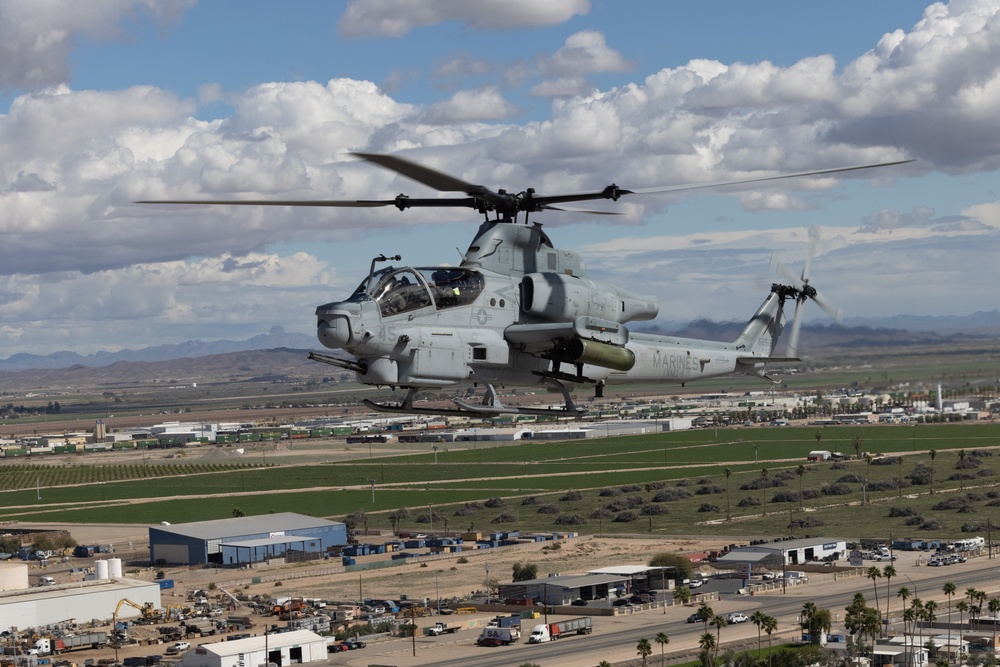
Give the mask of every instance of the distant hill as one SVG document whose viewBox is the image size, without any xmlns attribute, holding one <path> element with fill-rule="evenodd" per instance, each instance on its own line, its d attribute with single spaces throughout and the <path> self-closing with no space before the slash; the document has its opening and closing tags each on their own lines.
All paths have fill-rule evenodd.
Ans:
<svg viewBox="0 0 1000 667">
<path fill-rule="evenodd" d="M 244 341 L 190 341 L 180 344 L 84 355 L 64 351 L 46 355 L 17 354 L 0 361 L 0 381 L 9 389 L 29 387 L 101 385 L 146 381 L 188 383 L 226 378 L 238 383 L 258 379 L 319 379 L 342 371 L 307 359 L 308 351 L 321 349 L 314 336 L 284 332 L 283 327 L 275 327 L 267 334 L 254 336 Z M 846 320 L 851 324 L 803 325 L 799 353 L 808 356 L 821 350 L 843 352 L 875 348 L 958 345 L 981 340 L 993 340 L 1000 336 L 1000 311 L 994 310 L 960 318 L 916 317 L 899 316 L 888 318 Z M 745 325 L 742 321 L 718 322 L 700 320 L 688 323 L 654 321 L 630 324 L 633 331 L 724 341 L 734 340 Z"/>
<path fill-rule="evenodd" d="M 194 358 L 245 351 L 281 348 L 305 349 L 316 349 L 320 347 L 314 336 L 286 333 L 282 327 L 276 326 L 267 334 L 258 335 L 243 341 L 188 341 L 184 343 L 113 352 L 99 352 L 89 355 L 81 355 L 73 352 L 63 351 L 47 355 L 17 354 L 0 361 L 0 371 L 16 371 L 32 369 L 66 369 L 74 366 L 105 367 L 121 362 L 152 362 L 167 361 L 185 358 Z"/>
</svg>

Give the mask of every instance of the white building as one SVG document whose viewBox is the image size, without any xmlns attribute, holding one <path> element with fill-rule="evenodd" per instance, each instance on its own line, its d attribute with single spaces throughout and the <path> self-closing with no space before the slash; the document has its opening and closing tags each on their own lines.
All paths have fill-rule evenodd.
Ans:
<svg viewBox="0 0 1000 667">
<path fill-rule="evenodd" d="M 271 634 L 230 641 L 204 644 L 184 653 L 177 667 L 262 667 L 269 662 L 281 667 L 289 665 L 327 660 L 327 639 L 313 632 L 305 630 L 288 632 Z"/>
<path fill-rule="evenodd" d="M 104 580 L 80 582 L 10 591 L 0 593 L 0 631 L 9 630 L 13 627 L 21 628 L 47 626 L 73 619 L 80 625 L 94 621 L 105 621 L 112 618 L 119 603 L 125 597 L 141 606 L 148 603 L 158 610 L 161 606 L 160 588 L 157 583 L 127 579 L 104 579 Z M 139 611 L 129 607 L 121 610 L 120 617 L 124 618 L 139 615 Z"/>
</svg>

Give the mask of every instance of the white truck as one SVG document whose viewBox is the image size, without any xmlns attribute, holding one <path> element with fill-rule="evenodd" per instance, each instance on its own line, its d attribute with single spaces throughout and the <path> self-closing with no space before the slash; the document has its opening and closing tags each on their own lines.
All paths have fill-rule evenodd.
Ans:
<svg viewBox="0 0 1000 667">
<path fill-rule="evenodd" d="M 457 633 L 462 627 L 458 625 L 450 625 L 440 622 L 439 622 L 434 625 L 427 628 L 426 633 L 431 636 L 439 636 L 445 634 Z"/>
<path fill-rule="evenodd" d="M 528 643 L 533 644 L 542 643 L 550 641 L 554 641 L 564 636 L 574 634 L 578 635 L 587 634 L 591 634 L 593 630 L 591 617 L 579 617 L 553 623 L 536 625 L 532 630 L 531 634 L 528 639 Z"/>
<path fill-rule="evenodd" d="M 477 640 L 477 644 L 481 646 L 498 645 L 508 645 L 516 643 L 520 640 L 521 634 L 519 626 L 500 627 L 494 626 L 484 627 L 481 635 Z"/>
</svg>

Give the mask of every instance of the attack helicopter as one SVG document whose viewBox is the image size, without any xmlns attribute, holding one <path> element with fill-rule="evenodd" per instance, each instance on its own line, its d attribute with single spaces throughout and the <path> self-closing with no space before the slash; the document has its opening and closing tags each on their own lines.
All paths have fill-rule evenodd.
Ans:
<svg viewBox="0 0 1000 667">
<path fill-rule="evenodd" d="M 421 207 L 461 207 L 475 209 L 484 219 L 458 265 L 400 266 L 401 255 L 374 257 L 367 275 L 349 297 L 317 307 L 317 338 L 324 347 L 349 353 L 350 357 L 311 351 L 310 359 L 354 372 L 360 383 L 406 391 L 400 403 L 364 402 L 374 410 L 391 413 L 478 416 L 509 414 L 581 416 L 587 413 L 573 402 L 572 390 L 587 386 L 600 398 L 606 386 L 640 383 L 682 384 L 732 374 L 753 374 L 768 381 L 767 364 L 799 361 L 796 350 L 801 308 L 810 299 L 834 314 L 809 282 L 808 259 L 800 276 L 791 275 L 788 284 L 773 283 L 765 299 L 733 342 L 718 342 L 629 331 L 629 323 L 654 320 L 660 311 L 656 298 L 588 277 L 580 253 L 556 248 L 539 223 L 528 216 L 543 211 L 571 211 L 606 215 L 609 211 L 583 211 L 563 206 L 572 201 L 619 200 L 622 196 L 659 193 L 832 174 L 902 164 L 907 160 L 700 185 L 627 189 L 611 184 L 599 191 L 541 196 L 530 188 L 516 194 L 477 185 L 393 154 L 353 153 L 358 157 L 442 192 L 461 193 L 459 197 L 415 198 L 402 194 L 386 200 L 158 200 L 137 203 L 274 206 L 395 207 L 401 211 Z M 504 405 L 496 389 L 507 386 L 541 386 L 562 394 L 562 406 L 541 408 Z M 480 402 L 453 399 L 453 407 L 425 407 L 417 404 L 418 393 L 470 385 L 484 388 Z M 790 301 L 796 304 L 789 349 L 783 357 L 774 355 Z"/>
</svg>

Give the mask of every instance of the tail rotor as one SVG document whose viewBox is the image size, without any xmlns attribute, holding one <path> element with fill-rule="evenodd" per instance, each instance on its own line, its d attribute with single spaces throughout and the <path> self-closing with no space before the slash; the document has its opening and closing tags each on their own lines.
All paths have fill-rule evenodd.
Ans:
<svg viewBox="0 0 1000 667">
<path fill-rule="evenodd" d="M 786 285 L 775 285 L 783 299 L 792 298 L 796 301 L 786 353 L 788 357 L 797 357 L 801 322 L 802 307 L 807 300 L 812 300 L 830 317 L 838 323 L 842 320 L 841 310 L 829 301 L 821 297 L 809 283 L 812 260 L 816 256 L 820 240 L 820 230 L 815 226 L 809 229 L 809 242 L 807 255 L 804 259 L 801 272 L 797 275 L 785 264 L 777 260 L 772 259 L 772 267 L 784 276 L 792 284 Z"/>
</svg>

